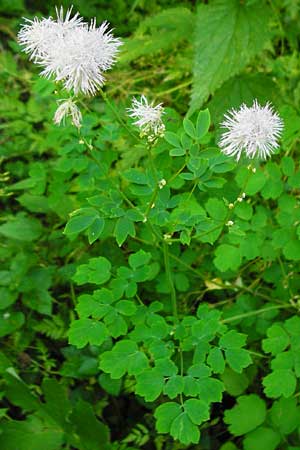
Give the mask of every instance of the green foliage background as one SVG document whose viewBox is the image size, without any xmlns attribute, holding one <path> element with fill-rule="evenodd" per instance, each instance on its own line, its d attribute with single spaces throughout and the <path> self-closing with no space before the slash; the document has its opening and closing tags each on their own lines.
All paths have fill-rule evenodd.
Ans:
<svg viewBox="0 0 300 450">
<path fill-rule="evenodd" d="M 300 376 L 300 319 L 299 315 L 300 207 L 299 201 L 300 71 L 299 57 L 300 5 L 299 0 L 222 0 L 196 1 L 156 0 L 73 1 L 74 9 L 86 18 L 97 17 L 97 22 L 108 20 L 125 43 L 118 62 L 107 77 L 106 94 L 135 137 L 119 126 L 112 111 L 100 97 L 82 99 L 83 125 L 79 133 L 70 125 L 55 127 L 52 120 L 58 99 L 65 95 L 50 81 L 40 78 L 37 70 L 20 51 L 15 37 L 24 17 L 54 14 L 55 1 L 0 0 L 0 93 L 0 191 L 2 211 L 0 226 L 0 336 L 2 340 L 0 355 L 0 448 L 4 450 L 135 450 L 191 449 L 214 450 L 300 450 L 299 380 Z M 261 104 L 271 100 L 285 124 L 280 150 L 266 163 L 242 161 L 238 163 L 222 155 L 217 147 L 220 120 L 226 110 L 257 98 Z M 124 113 L 133 95 L 143 94 L 165 105 L 166 135 L 149 151 Z M 158 180 L 167 180 L 160 190 Z"/>
</svg>

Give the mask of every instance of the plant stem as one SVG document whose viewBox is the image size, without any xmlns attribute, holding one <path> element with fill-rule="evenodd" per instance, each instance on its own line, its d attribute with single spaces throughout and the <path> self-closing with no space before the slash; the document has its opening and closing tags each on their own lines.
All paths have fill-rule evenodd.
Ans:
<svg viewBox="0 0 300 450">
<path fill-rule="evenodd" d="M 265 308 L 259 309 L 261 310 L 247 312 L 247 313 L 236 315 L 222 320 L 222 323 L 227 323 L 231 322 L 235 320 L 243 319 L 249 317 L 257 315 L 273 310 L 280 309 L 292 308 L 294 307 L 290 304 L 285 304 L 287 305 L 276 305 Z"/>
<path fill-rule="evenodd" d="M 172 276 L 170 265 L 169 254 L 168 244 L 165 242 L 163 242 L 163 248 L 164 258 L 165 270 L 167 278 L 168 283 L 170 288 L 171 297 L 171 301 L 175 323 L 178 323 L 178 316 L 177 307 L 176 292 L 173 281 Z"/>
<path fill-rule="evenodd" d="M 118 112 L 114 107 L 108 98 L 105 92 L 101 89 L 99 91 L 104 101 L 111 110 L 115 116 L 119 123 L 127 132 L 129 134 L 138 142 L 140 143 L 140 141 L 137 137 L 129 128 Z"/>
</svg>

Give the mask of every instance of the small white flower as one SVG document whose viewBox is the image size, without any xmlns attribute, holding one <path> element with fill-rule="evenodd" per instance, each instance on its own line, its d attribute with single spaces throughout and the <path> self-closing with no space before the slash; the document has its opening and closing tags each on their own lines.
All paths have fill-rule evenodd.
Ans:
<svg viewBox="0 0 300 450">
<path fill-rule="evenodd" d="M 234 225 L 234 222 L 230 220 L 226 223 L 226 227 L 227 225 L 229 227 Z"/>
<path fill-rule="evenodd" d="M 43 68 L 41 74 L 47 78 L 54 77 L 56 82 L 62 82 L 67 91 L 73 90 L 75 94 L 82 93 L 88 95 L 95 95 L 97 91 L 103 84 L 105 80 L 103 73 L 111 67 L 115 61 L 121 42 L 118 38 L 114 38 L 106 21 L 97 28 L 95 19 L 88 24 L 77 14 L 71 18 L 71 8 L 67 12 L 65 18 L 62 7 L 57 13 L 57 19 L 53 21 L 52 17 L 40 20 L 36 18 L 32 21 L 27 20 L 18 35 L 19 42 L 24 47 L 24 51 L 30 54 L 31 59 Z"/>
<path fill-rule="evenodd" d="M 158 185 L 159 189 L 163 189 L 164 186 L 166 186 L 167 182 L 165 179 L 161 179 L 158 183 Z"/>
<path fill-rule="evenodd" d="M 146 97 L 143 94 L 139 100 L 133 97 L 132 103 L 132 107 L 127 109 L 130 117 L 136 119 L 133 123 L 139 128 L 143 134 L 148 136 L 149 141 L 152 142 L 155 138 L 164 135 L 165 127 L 163 123 L 161 118 L 164 113 L 164 110 L 161 103 L 155 106 L 154 107 L 153 102 L 149 103 Z"/>
<path fill-rule="evenodd" d="M 219 144 L 221 150 L 225 155 L 232 156 L 239 160 L 243 151 L 248 158 L 255 158 L 256 156 L 264 160 L 271 155 L 275 149 L 279 147 L 278 140 L 281 134 L 283 127 L 283 122 L 277 113 L 273 110 L 272 106 L 268 103 L 264 106 L 260 106 L 255 99 L 253 105 L 249 108 L 243 103 L 239 110 L 232 109 L 225 115 L 225 119 L 220 126 L 228 130 L 222 134 Z"/>
<path fill-rule="evenodd" d="M 53 119 L 55 124 L 60 125 L 62 121 L 64 124 L 66 116 L 70 116 L 73 124 L 75 126 L 80 129 L 82 119 L 82 115 L 79 109 L 74 101 L 71 98 L 64 101 L 65 100 L 60 100 L 60 102 L 62 102 L 56 111 Z"/>
</svg>

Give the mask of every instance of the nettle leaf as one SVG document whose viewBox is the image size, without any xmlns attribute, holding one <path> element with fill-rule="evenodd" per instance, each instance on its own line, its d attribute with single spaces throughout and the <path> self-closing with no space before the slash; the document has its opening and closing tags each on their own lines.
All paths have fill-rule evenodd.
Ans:
<svg viewBox="0 0 300 450">
<path fill-rule="evenodd" d="M 79 319 L 72 322 L 68 333 L 69 339 L 69 343 L 76 346 L 78 348 L 82 348 L 89 343 L 93 345 L 101 345 L 107 337 L 107 332 L 106 328 L 104 324 L 95 320 L 91 319 L 83 318 L 85 319 Z"/>
<path fill-rule="evenodd" d="M 263 423 L 265 419 L 266 415 L 266 406 L 264 401 L 258 396 L 254 394 L 247 395 L 242 396 L 237 399 L 237 404 L 231 409 L 225 411 L 224 422 L 229 425 L 229 431 L 236 436 L 239 436 L 247 433 L 253 430 Z"/>
<path fill-rule="evenodd" d="M 145 354 L 139 350 L 137 345 L 135 342 L 128 340 L 123 340 L 116 343 L 112 350 L 104 352 L 100 357 L 100 367 L 105 373 L 110 373 L 112 379 L 117 379 L 122 377 L 127 371 L 129 375 L 137 375 L 141 373 L 148 368 L 149 363 L 147 358 Z"/>
<path fill-rule="evenodd" d="M 217 0 L 207 5 L 201 5 L 198 9 L 196 22 L 195 45 L 195 54 L 193 76 L 193 86 L 191 104 L 192 111 L 200 107 L 215 90 L 225 81 L 242 70 L 254 56 L 262 50 L 271 36 L 269 28 L 270 9 L 267 4 L 259 2 L 249 6 L 237 0 Z"/>
<path fill-rule="evenodd" d="M 77 269 L 75 274 L 72 279 L 79 285 L 85 284 L 86 283 L 103 284 L 109 280 L 111 275 L 111 264 L 107 258 L 103 257 L 99 257 L 95 258 L 91 258 L 87 264 L 80 265 Z"/>
</svg>

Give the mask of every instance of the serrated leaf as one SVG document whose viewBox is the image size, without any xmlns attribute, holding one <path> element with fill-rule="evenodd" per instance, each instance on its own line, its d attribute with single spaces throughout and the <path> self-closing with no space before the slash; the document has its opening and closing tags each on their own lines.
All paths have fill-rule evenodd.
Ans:
<svg viewBox="0 0 300 450">
<path fill-rule="evenodd" d="M 195 53 L 193 85 L 191 105 L 191 111 L 201 107 L 207 98 L 225 81 L 242 70 L 246 66 L 253 56 L 260 52 L 270 37 L 269 24 L 270 11 L 268 5 L 259 3 L 249 6 L 237 0 L 217 0 L 207 5 L 202 5 L 198 8 L 195 39 Z"/>
</svg>

